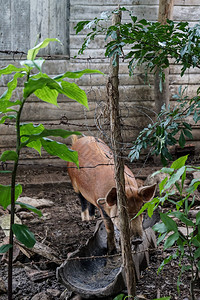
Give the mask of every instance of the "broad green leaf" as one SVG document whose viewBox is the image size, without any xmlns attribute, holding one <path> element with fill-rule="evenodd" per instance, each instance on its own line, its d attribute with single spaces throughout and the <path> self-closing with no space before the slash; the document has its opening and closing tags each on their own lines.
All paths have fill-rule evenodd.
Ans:
<svg viewBox="0 0 200 300">
<path fill-rule="evenodd" d="M 179 138 L 179 144 L 182 149 L 185 145 L 186 140 L 185 139 L 183 132 L 182 130 Z"/>
<path fill-rule="evenodd" d="M 30 248 L 31 248 L 35 245 L 36 241 L 33 233 L 31 232 L 30 231 L 26 225 L 17 224 L 13 224 L 12 226 L 12 230 L 18 240 L 27 247 Z"/>
<path fill-rule="evenodd" d="M 158 198 L 153 198 L 152 200 L 148 202 L 149 204 L 147 210 L 148 216 L 151 218 L 156 207 L 157 207 L 157 202 L 158 204 L 159 200 Z"/>
<path fill-rule="evenodd" d="M 23 85 L 25 86 L 24 91 L 24 98 L 26 98 L 32 94 L 36 92 L 35 91 L 42 89 L 45 87 L 47 87 L 50 89 L 55 90 L 59 92 L 62 92 L 62 89 L 58 83 L 49 77 L 48 77 L 41 75 L 41 77 L 37 77 L 37 78 L 32 77 Z M 55 100 L 54 98 L 53 103 Z M 50 100 L 49 103 L 51 103 Z"/>
<path fill-rule="evenodd" d="M 4 162 L 7 161 L 16 161 L 18 160 L 18 156 L 16 152 L 15 151 L 7 150 L 3 152 L 0 158 L 0 161 Z"/>
<path fill-rule="evenodd" d="M 10 244 L 7 244 L 0 246 L 0 253 L 6 253 L 11 247 L 12 249 L 12 245 Z"/>
<path fill-rule="evenodd" d="M 162 233 L 162 234 L 167 232 L 167 228 L 164 223 L 158 223 L 156 224 L 152 227 L 154 231 L 158 231 L 156 232 Z"/>
<path fill-rule="evenodd" d="M 174 213 L 173 211 L 173 215 L 179 219 L 181 221 L 187 226 L 189 226 L 193 227 L 195 224 L 189 219 L 185 216 L 183 212 L 179 211 L 175 211 Z"/>
<path fill-rule="evenodd" d="M 200 248 L 200 242 L 197 237 L 197 236 L 196 234 L 194 238 L 192 238 L 192 242 L 194 246 Z M 199 234 L 200 234 L 200 233 L 199 232 Z"/>
<path fill-rule="evenodd" d="M 157 273 L 159 273 L 161 270 L 162 272 L 162 270 L 166 264 L 170 262 L 173 258 L 173 255 L 171 255 L 169 256 L 163 260 L 161 264 L 158 269 Z"/>
<path fill-rule="evenodd" d="M 173 234 L 168 237 L 164 244 L 164 250 L 165 250 L 173 246 L 175 242 L 179 239 L 180 235 L 179 232 L 174 232 Z"/>
<path fill-rule="evenodd" d="M 6 186 L 8 185 L 0 185 L 0 204 L 5 210 L 10 203 L 11 205 L 11 187 L 10 185 Z M 15 202 L 19 196 L 22 192 L 22 186 L 19 184 L 15 186 Z"/>
<path fill-rule="evenodd" d="M 55 98 L 56 94 L 54 93 L 53 95 L 49 94 L 54 98 L 48 98 L 48 94 L 46 97 L 45 95 L 41 90 L 46 87 L 51 90 L 55 90 L 57 94 L 57 92 L 65 95 L 69 98 L 75 100 L 83 105 L 88 108 L 87 97 L 85 91 L 84 91 L 78 87 L 79 86 L 74 83 L 70 83 L 62 80 L 62 81 L 58 83 L 58 82 L 52 79 L 46 75 L 42 73 L 40 77 L 36 76 L 29 79 L 29 81 L 25 83 L 24 94 L 24 98 L 26 98 L 33 93 L 37 94 L 38 97 L 43 98 L 48 102 L 54 104 L 55 104 Z M 50 91 L 47 92 L 50 93 Z"/>
<path fill-rule="evenodd" d="M 81 133 L 77 131 L 70 131 L 62 129 L 44 129 L 43 131 L 37 134 L 33 134 L 29 136 L 28 137 L 28 141 L 27 139 L 26 143 L 31 143 L 29 142 L 35 141 L 44 137 L 50 137 L 50 136 L 66 138 L 73 134 L 80 135 L 81 135 Z"/>
<path fill-rule="evenodd" d="M 42 216 L 42 212 L 36 208 L 31 205 L 24 203 L 23 203 L 19 201 L 15 202 L 15 204 L 17 204 L 21 206 L 21 207 L 30 210 L 28 211 L 33 211 L 35 213 L 40 217 Z"/>
<path fill-rule="evenodd" d="M 150 201 L 145 203 L 144 204 L 140 210 L 133 219 L 134 219 L 140 215 L 147 209 L 147 210 L 149 217 L 152 217 L 153 213 L 153 211 L 156 207 L 156 205 L 159 201 L 159 199 L 158 198 L 154 198 Z"/>
<path fill-rule="evenodd" d="M 160 211 L 160 216 L 162 221 L 165 225 L 167 229 L 168 232 L 172 231 L 177 232 L 178 232 L 178 230 L 176 222 L 171 218 L 164 213 L 161 213 Z"/>
<path fill-rule="evenodd" d="M 168 189 L 174 184 L 176 183 L 174 182 L 177 182 L 185 171 L 185 168 L 187 167 L 184 166 L 179 169 L 178 170 L 178 171 L 171 176 L 167 182 L 164 188 L 164 190 Z"/>
<path fill-rule="evenodd" d="M 43 147 L 50 155 L 57 156 L 63 160 L 73 162 L 78 166 L 78 153 L 75 151 L 70 150 L 66 145 L 49 139 L 43 138 L 41 141 Z"/>
<path fill-rule="evenodd" d="M 14 74 L 14 75 L 12 80 L 8 82 L 7 87 L 8 85 L 8 89 L 1 95 L 0 100 L 9 100 L 11 98 L 12 94 L 12 93 L 15 89 L 17 86 L 17 79 L 22 77 L 26 74 L 19 73 L 18 73 Z"/>
<path fill-rule="evenodd" d="M 6 112 L 7 108 L 18 105 L 21 105 L 21 101 L 19 100 L 18 100 L 14 102 L 6 100 L 0 100 L 0 112 L 2 113 Z"/>
<path fill-rule="evenodd" d="M 87 108 L 88 108 L 87 96 L 86 95 L 85 91 L 80 88 L 79 86 L 74 83 L 70 83 L 66 81 L 62 81 L 61 83 L 62 87 L 62 91 L 61 93 L 65 95 L 69 98 L 75 100 L 83 105 Z"/>
<path fill-rule="evenodd" d="M 6 123 L 4 122 L 8 119 L 11 120 L 16 119 L 16 115 L 8 115 L 10 116 L 6 115 L 8 116 L 3 116 L 0 120 L 0 124 Z"/>
<path fill-rule="evenodd" d="M 184 156 L 183 156 L 179 158 L 172 163 L 171 168 L 175 169 L 175 170 L 180 168 L 184 166 L 187 160 L 188 156 L 188 155 Z"/>
<path fill-rule="evenodd" d="M 190 187 L 185 190 L 189 193 L 192 193 L 197 189 L 200 184 L 200 179 L 193 179 L 190 184 L 189 186 Z"/>
<path fill-rule="evenodd" d="M 0 69 L 0 78 L 3 73 L 5 75 L 10 74 L 14 72 L 26 72 L 26 69 L 24 68 L 18 68 L 15 66 L 11 64 L 6 67 L 2 69 Z"/>
<path fill-rule="evenodd" d="M 200 270 L 200 259 L 197 264 L 198 266 L 199 272 Z"/>
<path fill-rule="evenodd" d="M 84 69 L 85 70 L 71 72 L 69 71 L 54 77 L 53 78 L 53 79 L 58 81 L 65 78 L 70 78 L 74 79 L 82 77 L 85 74 L 92 74 L 96 73 L 104 75 L 104 73 L 102 73 L 102 72 L 98 70 Z"/>
<path fill-rule="evenodd" d="M 159 187 L 160 195 L 161 195 L 164 187 L 168 179 L 168 177 L 166 177 L 160 182 Z"/>
<path fill-rule="evenodd" d="M 199 211 L 196 216 L 196 225 L 199 225 L 200 223 L 200 211 Z"/>
<path fill-rule="evenodd" d="M 158 245 L 163 241 L 166 236 L 167 233 L 165 233 L 161 235 L 160 234 L 157 240 L 157 245 Z"/>
<path fill-rule="evenodd" d="M 196 259 L 200 258 L 200 246 L 194 253 L 194 258 Z"/>
<path fill-rule="evenodd" d="M 38 125 L 37 126 L 32 123 L 28 123 L 20 126 L 21 144 L 22 142 L 21 147 L 26 146 L 34 149 L 39 152 L 40 156 L 41 154 L 41 142 L 39 139 L 32 142 L 28 144 L 27 145 L 27 141 L 29 137 L 30 136 L 35 134 L 35 135 L 39 134 L 44 130 L 44 126 L 42 124 Z"/>
<path fill-rule="evenodd" d="M 40 99 L 48 103 L 52 104 L 56 106 L 58 106 L 57 101 L 58 94 L 57 90 L 49 88 L 48 86 L 45 86 L 41 89 L 39 89 L 34 92 L 35 95 Z"/>
<path fill-rule="evenodd" d="M 185 136 L 192 140 L 193 138 L 193 137 L 192 133 L 188 130 L 184 128 L 183 127 L 183 131 L 185 135 Z"/>
<path fill-rule="evenodd" d="M 120 294 L 116 296 L 113 300 L 124 300 L 125 296 L 125 294 Z"/>
<path fill-rule="evenodd" d="M 40 49 L 47 47 L 50 42 L 59 42 L 61 45 L 61 42 L 56 38 L 46 38 L 46 39 L 37 45 L 33 48 L 29 50 L 28 51 L 27 60 L 29 60 L 33 61 L 38 53 Z"/>
<path fill-rule="evenodd" d="M 155 172 L 150 176 L 152 177 L 156 175 L 161 173 L 165 173 L 169 174 L 173 173 L 174 169 L 172 168 L 167 168 L 166 167 L 162 168 L 162 169 Z"/>
<path fill-rule="evenodd" d="M 20 127 L 20 133 L 21 139 L 23 139 L 27 140 L 29 136 L 33 135 L 34 134 L 39 134 L 46 128 L 42 125 L 44 124 L 34 125 L 33 123 L 30 123 L 26 124 L 22 124 Z"/>
</svg>

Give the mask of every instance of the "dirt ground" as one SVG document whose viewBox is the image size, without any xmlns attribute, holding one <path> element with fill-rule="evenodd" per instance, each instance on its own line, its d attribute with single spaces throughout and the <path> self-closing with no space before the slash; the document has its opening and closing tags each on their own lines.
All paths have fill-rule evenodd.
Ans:
<svg viewBox="0 0 200 300">
<path fill-rule="evenodd" d="M 13 299 L 18 300 L 41 299 L 61 299 L 60 296 L 66 288 L 56 281 L 56 267 L 64 261 L 70 253 L 86 243 L 87 239 L 93 235 L 98 215 L 95 221 L 86 222 L 82 222 L 80 215 L 81 210 L 78 198 L 72 189 L 65 167 L 33 167 L 28 170 L 26 167 L 20 168 L 18 175 L 18 182 L 23 184 L 23 196 L 33 197 L 39 199 L 43 198 L 53 201 L 54 205 L 51 207 L 41 209 L 43 214 L 42 218 L 36 217 L 33 213 L 28 219 L 25 217 L 22 222 L 29 226 L 38 241 L 48 246 L 57 252 L 60 261 L 56 264 L 48 261 L 44 257 L 36 256 L 29 258 L 22 254 L 18 258 L 14 264 L 14 268 L 13 287 L 14 295 Z M 141 278 L 137 284 L 137 295 L 141 295 L 142 299 L 154 299 L 160 297 L 171 296 L 171 299 L 188 299 L 189 295 L 189 278 L 184 276 L 181 288 L 181 294 L 178 296 L 176 284 L 178 273 L 178 266 L 174 262 L 168 265 L 161 273 L 157 275 L 157 270 L 159 266 L 166 254 L 162 250 L 162 248 L 159 248 L 151 255 L 149 268 L 143 271 Z M 134 171 L 142 181 L 157 168 L 150 165 L 141 170 L 138 166 Z M 30 270 L 46 271 L 47 277 L 34 281 L 30 278 Z M 7 263 L 1 259 L 0 266 L 0 280 L 6 282 L 7 276 Z M 0 184 L 8 184 L 7 177 L 0 175 Z M 40 296 L 33 298 L 33 296 L 42 292 L 46 293 L 47 298 Z M 200 284 L 196 288 L 196 295 L 200 296 Z M 6 294 L 0 294 L 0 300 L 7 299 Z M 3 238 L 3 233 L 0 229 L 0 242 Z M 1 210 L 0 214 L 4 214 Z M 18 213 L 17 215 L 22 216 Z"/>
</svg>

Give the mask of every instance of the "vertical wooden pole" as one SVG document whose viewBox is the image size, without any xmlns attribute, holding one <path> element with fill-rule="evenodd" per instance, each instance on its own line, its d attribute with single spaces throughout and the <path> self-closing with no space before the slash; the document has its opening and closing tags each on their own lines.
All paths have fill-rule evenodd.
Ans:
<svg viewBox="0 0 200 300">
<path fill-rule="evenodd" d="M 118 204 L 120 223 L 120 233 L 121 241 L 122 259 L 123 265 L 125 272 L 126 282 L 129 296 L 129 299 L 133 299 L 136 293 L 136 284 L 134 264 L 131 251 L 129 222 L 127 210 L 127 203 L 125 192 L 124 166 L 123 157 L 123 152 L 122 148 L 123 142 L 121 131 L 121 126 L 119 108 L 119 89 L 118 91 L 119 81 L 118 75 L 119 69 L 119 57 L 117 57 L 117 61 L 116 66 L 113 66 L 113 59 L 111 59 L 110 66 L 110 72 L 107 87 L 107 91 L 109 100 L 110 110 L 110 118 L 111 134 L 112 146 L 114 155 L 115 169 L 115 177 L 116 183 Z M 121 21 L 121 14 L 114 14 L 112 20 L 113 26 Z"/>
<path fill-rule="evenodd" d="M 165 78 L 165 82 L 162 83 L 162 91 L 160 91 L 160 77 L 159 75 L 160 71 L 158 68 L 155 75 L 154 84 L 155 105 L 155 110 L 158 114 L 161 110 L 161 108 L 165 103 L 166 108 L 168 107 L 169 103 L 169 68 L 168 68 L 164 70 Z M 158 21 L 162 24 L 166 24 L 167 19 L 172 19 L 173 15 L 173 10 L 174 0 L 159 0 L 159 6 Z"/>
</svg>

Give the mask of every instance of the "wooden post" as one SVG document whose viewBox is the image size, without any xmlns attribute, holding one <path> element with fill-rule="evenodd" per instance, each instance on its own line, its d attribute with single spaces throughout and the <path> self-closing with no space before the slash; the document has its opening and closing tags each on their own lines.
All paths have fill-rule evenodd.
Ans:
<svg viewBox="0 0 200 300">
<path fill-rule="evenodd" d="M 115 178 L 116 182 L 117 194 L 120 223 L 120 233 L 121 241 L 122 259 L 123 265 L 125 272 L 126 282 L 128 291 L 129 299 L 133 299 L 136 293 L 136 287 L 135 271 L 134 264 L 131 251 L 129 222 L 127 210 L 127 201 L 125 193 L 124 165 L 123 158 L 123 149 L 122 151 L 123 141 L 121 131 L 121 126 L 119 110 L 119 92 L 118 88 L 119 84 L 118 74 L 119 68 L 119 57 L 117 57 L 117 62 L 116 66 L 113 66 L 113 59 L 111 59 L 110 66 L 110 72 L 107 87 L 107 91 L 109 100 L 110 110 L 110 118 L 111 134 L 112 146 L 114 155 L 115 169 Z M 121 14 L 113 14 L 113 18 L 112 21 L 113 25 L 121 21 Z"/>
<path fill-rule="evenodd" d="M 165 78 L 165 82 L 162 83 L 162 91 L 160 91 L 160 78 L 159 74 L 160 70 L 158 68 L 155 75 L 154 84 L 155 105 L 155 110 L 158 114 L 161 110 L 161 108 L 165 103 L 166 108 L 168 107 L 169 103 L 169 68 L 168 68 L 164 70 Z M 166 24 L 167 19 L 172 19 L 173 15 L 173 10 L 174 0 L 159 0 L 159 6 L 158 21 L 162 24 Z"/>
</svg>

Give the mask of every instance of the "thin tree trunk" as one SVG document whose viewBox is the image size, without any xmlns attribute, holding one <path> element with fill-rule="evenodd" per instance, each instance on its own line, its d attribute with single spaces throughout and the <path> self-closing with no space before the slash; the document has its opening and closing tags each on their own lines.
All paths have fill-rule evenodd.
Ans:
<svg viewBox="0 0 200 300">
<path fill-rule="evenodd" d="M 121 251 L 122 249 L 122 260 L 125 273 L 127 287 L 130 298 L 128 299 L 133 299 L 136 293 L 136 284 L 134 264 L 131 252 L 130 238 L 129 221 L 127 211 L 127 203 L 125 192 L 124 166 L 123 157 L 123 152 L 122 148 L 123 142 L 121 131 L 120 117 L 119 112 L 119 92 L 118 88 L 119 84 L 118 74 L 119 68 L 119 59 L 117 56 L 117 66 L 112 66 L 113 59 L 111 59 L 110 68 L 110 73 L 108 81 L 107 90 L 109 99 L 110 111 L 111 137 L 113 150 L 114 154 L 115 170 L 115 176 L 116 182 L 118 203 L 120 223 Z M 121 21 L 121 16 L 117 14 L 113 14 L 113 25 Z"/>
<path fill-rule="evenodd" d="M 160 74 L 160 70 L 158 68 L 155 75 L 154 84 L 155 105 L 155 109 L 158 114 L 161 110 L 161 108 L 165 103 L 166 108 L 168 107 L 169 103 L 169 68 L 168 68 L 164 70 L 165 78 L 165 82 L 162 82 L 162 90 L 160 90 L 160 84 L 161 80 L 159 74 Z M 166 24 L 167 19 L 172 19 L 173 15 L 173 10 L 174 0 L 159 0 L 159 6 L 158 21 L 162 24 Z"/>
</svg>

